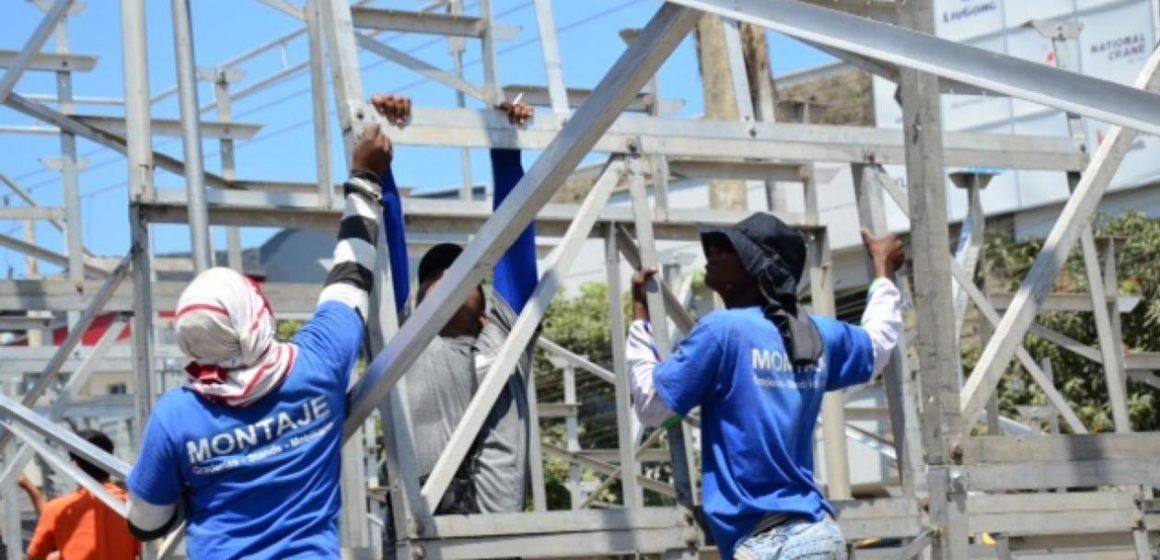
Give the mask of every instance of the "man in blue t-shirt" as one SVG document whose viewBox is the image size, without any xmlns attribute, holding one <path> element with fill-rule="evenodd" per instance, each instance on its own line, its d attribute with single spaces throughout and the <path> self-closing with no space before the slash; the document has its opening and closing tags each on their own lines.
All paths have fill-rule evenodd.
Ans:
<svg viewBox="0 0 1160 560">
<path fill-rule="evenodd" d="M 192 360 L 186 368 L 188 384 L 161 397 L 150 416 L 138 460 L 129 477 L 129 525 L 140 540 L 158 539 L 187 519 L 187 547 L 190 558 L 341 559 L 338 525 L 343 427 L 347 415 L 346 390 L 363 341 L 378 231 L 379 177 L 389 170 L 392 153 L 390 140 L 375 125 L 367 129 L 353 153 L 350 177 L 344 185 L 345 206 L 331 268 L 315 314 L 290 343 L 276 340 L 277 322 L 260 285 L 230 269 L 213 268 L 200 273 L 180 295 L 174 326 L 179 346 Z"/>
<path fill-rule="evenodd" d="M 639 271 L 633 278 L 634 320 L 628 336 L 628 363 L 635 410 L 645 424 L 659 427 L 675 415 L 684 416 L 699 405 L 701 414 L 704 509 L 723 558 L 756 559 L 797 558 L 846 558 L 845 546 L 831 509 L 814 480 L 813 436 L 824 393 L 864 383 L 884 367 L 901 331 L 900 296 L 891 279 L 903 261 L 903 247 L 896 235 L 876 239 L 863 229 L 863 237 L 875 265 L 876 278 L 869 288 L 869 301 L 860 328 L 828 318 L 807 316 L 797 299 L 797 286 L 806 262 L 806 246 L 800 234 L 770 214 L 756 214 L 731 227 L 702 226 L 701 239 L 707 262 L 705 283 L 722 297 L 727 309 L 706 315 L 663 363 L 655 349 L 643 287 L 655 271 Z"/>
</svg>

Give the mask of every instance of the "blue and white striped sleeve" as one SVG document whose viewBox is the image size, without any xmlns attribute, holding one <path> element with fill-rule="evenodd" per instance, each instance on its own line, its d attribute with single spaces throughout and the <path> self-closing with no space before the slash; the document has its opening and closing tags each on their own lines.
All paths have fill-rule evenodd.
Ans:
<svg viewBox="0 0 1160 560">
<path fill-rule="evenodd" d="M 339 302 L 357 310 L 362 318 L 367 318 L 370 293 L 373 287 L 373 268 L 375 264 L 376 244 L 380 229 L 380 215 L 376 207 L 379 199 L 378 179 L 356 171 L 344 185 L 344 210 L 340 223 L 338 238 L 333 257 L 333 264 L 319 299 L 319 307 L 328 302 Z"/>
</svg>

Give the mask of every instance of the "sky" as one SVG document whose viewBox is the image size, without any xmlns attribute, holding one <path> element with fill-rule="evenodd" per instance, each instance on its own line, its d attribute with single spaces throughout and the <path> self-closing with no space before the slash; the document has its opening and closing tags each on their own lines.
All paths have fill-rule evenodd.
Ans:
<svg viewBox="0 0 1160 560">
<path fill-rule="evenodd" d="M 310 182 L 316 179 L 309 72 L 233 103 L 234 120 L 264 125 L 253 139 L 237 142 L 235 150 L 239 179 Z M 643 27 L 662 3 L 652 0 L 557 0 L 553 2 L 566 84 L 570 87 L 594 87 L 625 48 L 617 33 L 623 28 Z M 302 23 L 255 0 L 198 0 L 192 2 L 196 60 L 198 67 L 219 67 L 241 54 L 303 27 Z M 123 256 L 129 248 L 127 162 L 121 155 L 80 138 L 77 151 L 89 164 L 80 177 L 85 246 L 98 255 Z M 100 57 L 93 72 L 74 74 L 73 87 L 75 97 L 123 98 L 120 2 L 89 0 L 81 12 L 70 17 L 68 40 L 72 52 Z M 28 190 L 41 206 L 61 206 L 60 174 L 46 168 L 41 160 L 60 156 L 60 136 L 0 133 L 0 171 Z M 533 0 L 493 0 L 497 23 L 521 27 L 518 37 L 499 44 L 498 68 L 501 84 L 546 84 Z M 411 95 L 417 107 L 454 107 L 454 90 L 365 52 L 361 54 L 364 91 Z M 400 146 L 396 149 L 394 171 L 400 183 L 420 190 L 459 186 L 463 180 L 459 150 Z M 176 87 L 170 2 L 148 1 L 147 24 L 151 96 Z M 702 114 L 702 99 L 694 43 L 690 35 L 659 72 L 662 98 L 685 101 L 679 117 L 689 118 Z M 31 1 L 5 0 L 0 17 L 0 50 L 20 50 L 43 16 Z M 834 62 L 829 56 L 773 32 L 769 35 L 774 75 L 786 75 Z M 284 68 L 307 60 L 307 43 L 303 37 L 241 66 L 246 75 L 233 89 L 239 91 Z M 453 68 L 446 39 L 432 36 L 389 34 L 381 39 L 440 68 Z M 187 226 L 159 225 L 153 227 L 155 250 L 160 254 L 189 250 Z M 14 90 L 21 94 L 56 94 L 56 77 L 53 73 L 28 72 Z M 0 247 L 0 274 L 20 278 L 26 271 L 22 255 Z M 478 41 L 468 41 L 466 77 L 472 83 L 483 83 Z M 63 236 L 43 221 L 37 228 L 37 242 L 48 249 L 64 252 Z M 345 171 L 333 103 L 333 89 L 328 90 L 337 181 Z M 476 184 L 491 181 L 485 150 L 472 150 L 472 172 Z M 221 173 L 218 140 L 204 139 L 205 170 Z M 153 118 L 179 118 L 176 95 L 153 104 Z M 6 107 L 0 107 L 0 126 L 28 126 L 40 124 Z M 182 158 L 181 138 L 154 137 L 155 150 Z M 242 245 L 256 247 L 276 230 L 245 227 Z M 427 0 L 376 1 L 376 7 L 417 11 Z M 155 181 L 159 188 L 183 187 L 185 178 L 158 169 Z M 85 105 L 77 108 L 79 114 L 122 115 L 122 107 Z M 0 233 L 22 238 L 24 228 L 20 222 L 0 221 Z M 198 102 L 203 106 L 213 101 L 212 85 L 201 82 Z M 0 184 L 0 204 L 23 204 Z M 214 249 L 225 249 L 224 228 L 215 228 Z M 43 51 L 57 52 L 56 38 L 48 39 Z M 476 13 L 477 2 L 467 0 L 467 13 Z M 529 167 L 536 154 L 527 153 L 523 163 Z M 60 270 L 42 263 L 42 274 Z M 215 112 L 208 112 L 202 120 L 216 120 Z M 469 99 L 468 107 L 483 108 Z"/>
</svg>

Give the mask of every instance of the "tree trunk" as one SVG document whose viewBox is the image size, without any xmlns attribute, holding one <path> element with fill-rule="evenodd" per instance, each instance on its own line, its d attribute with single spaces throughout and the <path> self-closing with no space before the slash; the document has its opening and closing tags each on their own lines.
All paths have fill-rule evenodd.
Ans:
<svg viewBox="0 0 1160 560">
<path fill-rule="evenodd" d="M 731 72 L 726 47 L 723 21 L 719 16 L 706 14 L 698 23 L 695 36 L 697 41 L 698 55 L 704 94 L 704 118 L 719 120 L 736 120 L 740 118 L 736 98 L 732 86 Z M 709 182 L 709 205 L 712 210 L 747 210 L 748 195 L 745 181 L 732 181 L 714 180 Z"/>
</svg>

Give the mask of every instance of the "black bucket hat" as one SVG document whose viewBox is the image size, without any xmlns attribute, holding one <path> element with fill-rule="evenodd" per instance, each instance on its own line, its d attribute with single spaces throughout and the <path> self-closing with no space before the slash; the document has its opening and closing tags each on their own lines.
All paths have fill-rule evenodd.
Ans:
<svg viewBox="0 0 1160 560">
<path fill-rule="evenodd" d="M 797 287 L 804 271 L 807 255 L 806 243 L 801 233 L 771 214 L 756 213 L 734 225 L 702 224 L 698 225 L 703 247 L 708 247 L 714 237 L 723 237 L 729 241 L 745 269 L 756 281 L 764 299 L 763 312 L 778 327 L 797 365 L 815 364 L 821 353 L 820 337 L 812 322 L 804 312 L 800 312 L 797 297 Z"/>
<path fill-rule="evenodd" d="M 703 246 L 707 237 L 718 235 L 726 237 L 733 247 L 746 271 L 757 279 L 772 266 L 779 271 L 777 276 L 781 277 L 774 287 L 780 295 L 786 294 L 796 298 L 796 288 L 804 271 L 807 255 L 805 240 L 798 231 L 771 214 L 756 213 L 734 225 L 698 224 Z"/>
</svg>

